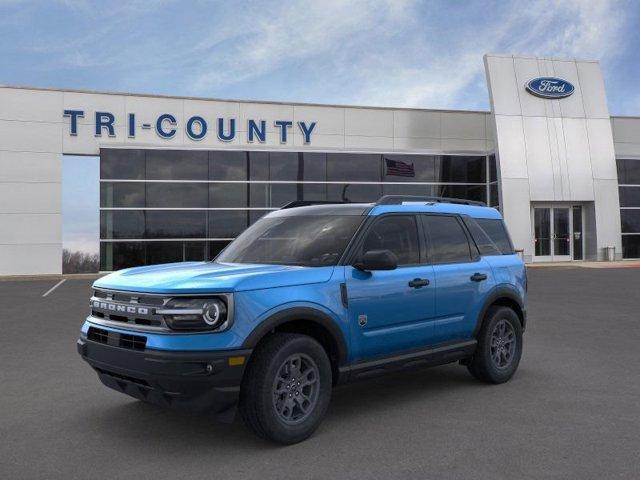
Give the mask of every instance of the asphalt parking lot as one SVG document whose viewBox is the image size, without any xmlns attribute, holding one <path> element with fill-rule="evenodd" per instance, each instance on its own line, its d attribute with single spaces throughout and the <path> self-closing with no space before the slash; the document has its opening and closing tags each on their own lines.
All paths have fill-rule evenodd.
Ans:
<svg viewBox="0 0 640 480">
<path fill-rule="evenodd" d="M 359 479 L 550 478 L 567 479 L 640 478 L 640 269 L 543 268 L 530 270 L 529 325 L 525 337 L 525 352 L 518 372 L 510 383 L 496 387 L 477 383 L 462 367 L 455 365 L 379 378 L 335 389 L 327 420 L 309 441 L 289 447 L 274 446 L 256 438 L 239 422 L 227 425 L 154 407 L 105 388 L 76 352 L 75 343 L 90 292 L 90 280 L 68 280 L 47 296 L 42 297 L 58 280 L 0 281 L 0 478 L 13 479 L 165 478 L 202 479 L 276 478 Z"/>
</svg>

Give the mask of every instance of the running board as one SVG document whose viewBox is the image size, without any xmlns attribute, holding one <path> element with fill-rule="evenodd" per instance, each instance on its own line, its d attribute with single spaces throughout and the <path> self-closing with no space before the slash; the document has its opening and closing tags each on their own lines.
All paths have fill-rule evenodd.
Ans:
<svg viewBox="0 0 640 480">
<path fill-rule="evenodd" d="M 351 365 L 340 367 L 339 372 L 339 383 L 342 383 L 370 377 L 401 369 L 410 368 L 427 367 L 440 365 L 455 362 L 473 355 L 478 341 L 474 339 L 467 341 L 416 351 L 377 359 L 355 363 Z"/>
</svg>

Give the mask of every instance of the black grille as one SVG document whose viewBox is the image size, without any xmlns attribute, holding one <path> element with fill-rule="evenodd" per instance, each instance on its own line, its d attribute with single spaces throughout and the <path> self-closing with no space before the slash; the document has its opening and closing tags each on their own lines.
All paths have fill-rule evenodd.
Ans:
<svg viewBox="0 0 640 480">
<path fill-rule="evenodd" d="M 87 336 L 88 339 L 95 342 L 128 349 L 137 350 L 145 350 L 147 338 L 144 336 L 128 334 L 122 334 L 94 327 L 90 327 Z"/>
<path fill-rule="evenodd" d="M 106 330 L 93 327 L 90 327 L 88 331 L 88 336 L 87 334 L 88 339 L 100 343 L 107 344 L 108 342 L 109 332 Z"/>
</svg>

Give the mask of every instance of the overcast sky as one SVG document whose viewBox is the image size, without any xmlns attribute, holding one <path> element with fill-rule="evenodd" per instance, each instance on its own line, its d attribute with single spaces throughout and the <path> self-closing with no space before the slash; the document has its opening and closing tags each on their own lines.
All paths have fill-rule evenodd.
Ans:
<svg viewBox="0 0 640 480">
<path fill-rule="evenodd" d="M 0 0 L 0 84 L 24 85 L 227 98 L 325 103 L 489 110 L 482 56 L 487 52 L 601 59 L 611 114 L 640 116 L 640 0 L 486 1 L 332 0 L 310 1 L 202 1 L 139 0 L 95 2 L 79 0 L 49 1 Z M 78 214 L 64 219 L 78 224 L 64 229 L 76 231 L 91 217 Z M 80 197 L 70 197 L 70 205 L 77 205 Z"/>
</svg>

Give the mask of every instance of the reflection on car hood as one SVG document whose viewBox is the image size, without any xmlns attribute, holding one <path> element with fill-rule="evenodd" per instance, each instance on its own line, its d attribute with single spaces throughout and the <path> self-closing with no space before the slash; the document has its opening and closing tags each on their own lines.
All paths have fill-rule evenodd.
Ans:
<svg viewBox="0 0 640 480">
<path fill-rule="evenodd" d="M 97 280 L 93 285 L 97 288 L 152 293 L 184 294 L 188 293 L 227 292 L 300 285 L 329 281 L 334 267 L 305 267 L 280 265 L 226 264 L 207 262 L 182 262 L 124 269 L 110 274 Z"/>
</svg>

